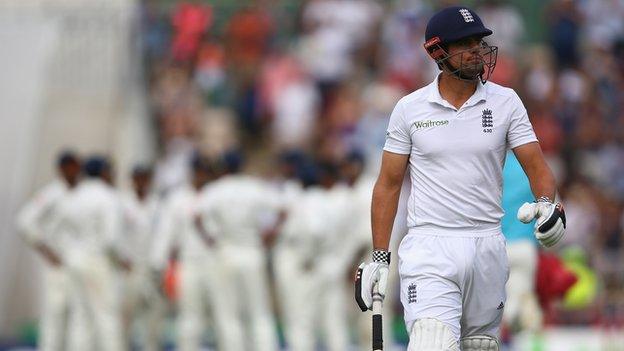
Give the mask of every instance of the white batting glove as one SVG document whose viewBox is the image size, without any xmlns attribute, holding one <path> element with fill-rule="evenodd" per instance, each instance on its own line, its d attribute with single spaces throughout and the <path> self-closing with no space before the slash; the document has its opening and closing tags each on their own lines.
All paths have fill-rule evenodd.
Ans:
<svg viewBox="0 0 624 351">
<path fill-rule="evenodd" d="M 361 263 L 358 268 L 355 279 L 355 299 L 358 305 L 363 312 L 372 309 L 372 295 L 374 285 L 377 284 L 379 292 L 383 298 L 385 295 L 389 270 L 390 256 L 390 252 L 379 250 L 374 250 L 372 262 L 366 263 Z"/>
<path fill-rule="evenodd" d="M 517 218 L 524 223 L 528 223 L 537 218 L 535 225 L 535 236 L 542 246 L 547 247 L 553 246 L 560 241 L 564 235 L 566 226 L 566 219 L 564 210 L 561 203 L 553 203 L 547 198 L 543 197 L 532 203 L 524 203 L 518 211 Z"/>
</svg>

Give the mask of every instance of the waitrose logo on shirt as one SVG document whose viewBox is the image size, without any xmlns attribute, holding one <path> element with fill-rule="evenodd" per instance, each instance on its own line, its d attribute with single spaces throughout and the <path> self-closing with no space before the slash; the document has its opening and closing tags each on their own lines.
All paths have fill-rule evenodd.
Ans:
<svg viewBox="0 0 624 351">
<path fill-rule="evenodd" d="M 444 126 L 449 124 L 449 120 L 426 120 L 422 121 L 417 121 L 413 123 L 413 125 L 417 130 L 422 129 L 435 127 Z"/>
</svg>

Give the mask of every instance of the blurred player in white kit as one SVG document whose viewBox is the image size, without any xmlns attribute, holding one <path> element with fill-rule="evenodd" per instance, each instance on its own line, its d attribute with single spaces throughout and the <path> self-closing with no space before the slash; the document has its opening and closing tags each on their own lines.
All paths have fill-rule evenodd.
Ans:
<svg viewBox="0 0 624 351">
<path fill-rule="evenodd" d="M 118 197 L 110 186 L 103 178 L 111 169 L 105 158 L 95 156 L 88 159 L 83 168 L 85 179 L 67 196 L 62 199 L 59 206 L 59 216 L 55 224 L 60 234 L 59 241 L 64 250 L 62 259 L 69 273 L 72 298 L 72 312 L 69 350 L 92 350 L 97 349 L 109 351 L 124 350 L 118 290 L 118 277 L 114 266 L 119 262 L 120 253 L 117 245 L 121 229 L 121 211 Z"/>
<path fill-rule="evenodd" d="M 355 252 L 355 260 L 351 270 L 351 274 L 358 268 L 356 263 L 366 259 L 372 249 L 371 236 L 371 200 L 375 178 L 363 173 L 367 162 L 363 154 L 356 150 L 348 154 L 343 162 L 342 171 L 343 177 L 351 189 L 351 206 L 354 212 L 352 215 L 353 221 L 347 230 L 351 231 L 349 252 Z M 395 260 L 390 263 L 386 295 L 384 301 L 387 306 L 384 310 L 383 327 L 383 338 L 387 345 L 394 345 L 393 324 L 396 315 L 394 307 L 398 301 L 398 266 Z M 406 204 L 409 193 L 409 183 L 406 178 L 402 189 L 396 216 L 392 231 L 392 240 L 390 244 L 390 249 L 395 250 L 406 231 L 405 219 L 407 208 Z M 361 313 L 355 308 L 358 320 L 358 336 L 357 340 L 361 348 L 370 348 L 372 333 L 370 316 Z"/>
<path fill-rule="evenodd" d="M 301 176 L 302 155 L 296 152 L 285 152 L 280 157 L 278 166 L 281 178 L 276 186 L 284 205 L 288 209 L 288 213 L 273 250 L 273 264 L 275 273 L 280 312 L 285 333 L 285 339 L 290 351 L 310 351 L 315 349 L 314 316 L 314 309 L 311 303 L 300 303 L 304 301 L 312 301 L 315 297 L 312 290 L 314 275 L 314 262 L 315 254 L 314 247 L 317 243 L 317 239 L 321 234 L 317 228 L 322 228 L 322 219 L 318 215 L 313 205 L 309 203 L 308 188 L 314 183 Z"/>
<path fill-rule="evenodd" d="M 349 268 L 349 273 L 353 273 L 357 268 L 357 264 L 366 257 L 372 249 L 370 239 L 371 235 L 370 224 L 371 200 L 375 179 L 364 174 L 365 162 L 364 154 L 356 150 L 353 150 L 346 155 L 341 164 L 341 175 L 349 188 L 349 206 L 351 209 L 351 224 L 345 229 L 349 232 L 349 237 L 345 244 L 344 253 L 349 257 L 353 258 L 350 262 Z M 357 339 L 360 348 L 369 348 L 371 341 L 371 329 L 369 316 L 355 312 L 358 314 L 355 316 L 358 320 Z M 390 324 L 393 319 L 390 307 L 385 312 L 385 320 L 386 324 Z M 385 340 L 392 344 L 391 337 L 391 329 L 383 327 L 389 332 L 384 334 Z"/>
<path fill-rule="evenodd" d="M 123 211 L 123 233 L 119 245 L 125 249 L 127 257 L 131 260 L 132 268 L 129 272 L 121 272 L 124 279 L 122 293 L 126 332 L 130 338 L 128 342 L 132 346 L 133 326 L 135 321 L 140 335 L 142 350 L 149 351 L 159 350 L 161 333 L 164 323 L 166 308 L 166 302 L 159 289 L 159 284 L 149 264 L 149 260 L 155 239 L 155 232 L 160 200 L 151 191 L 152 171 L 150 167 L 136 166 L 132 173 L 132 191 L 128 191 L 121 194 L 121 200 Z"/>
<path fill-rule="evenodd" d="M 347 319 L 346 297 L 348 296 L 348 276 L 354 252 L 350 248 L 351 242 L 349 226 L 352 220 L 353 208 L 349 200 L 350 190 L 345 184 L 339 182 L 339 175 L 337 163 L 329 161 L 320 161 L 317 166 L 319 186 L 311 189 L 320 194 L 321 203 L 317 203 L 318 215 L 322 221 L 323 227 L 318 252 L 318 295 L 317 299 L 318 317 L 321 324 L 326 348 L 332 351 L 347 350 L 349 346 L 349 333 Z"/>
<path fill-rule="evenodd" d="M 502 231 L 507 241 L 507 248 L 510 270 L 509 279 L 507 283 L 507 302 L 503 316 L 503 322 L 514 332 L 538 332 L 542 325 L 542 315 L 535 289 L 535 275 L 538 258 L 538 252 L 533 233 L 532 227 L 522 223 L 516 218 L 516 214 L 524 203 L 532 201 L 532 195 L 529 182 L 520 164 L 512 152 L 508 152 L 503 172 L 503 189 L 502 206 L 505 212 L 501 222 Z"/>
<path fill-rule="evenodd" d="M 494 351 L 499 350 L 498 333 L 506 299 L 505 286 L 509 272 L 504 238 L 501 233 L 500 219 L 504 215 L 501 206 L 502 170 L 507 150 L 512 149 L 528 177 L 536 201 L 522 206 L 518 212 L 518 218 L 525 223 L 537 218 L 534 234 L 545 247 L 555 245 L 565 233 L 565 216 L 562 205 L 553 203 L 556 190 L 555 180 L 545 161 L 522 102 L 513 90 L 487 81 L 496 63 L 497 48 L 487 44 L 482 38 L 492 34 L 473 11 L 465 7 L 456 6 L 443 9 L 432 16 L 425 30 L 425 48 L 442 71 L 431 84 L 404 97 L 398 102 L 390 118 L 380 173 L 374 188 L 372 206 L 373 255 L 372 262 L 360 265 L 356 283 L 356 301 L 362 310 L 371 309 L 373 287 L 377 284 L 380 294 L 385 294 L 390 258 L 388 247 L 402 183 L 407 169 L 412 183 L 408 207 L 408 232 L 398 249 L 401 292 L 406 328 L 410 337 L 408 351 Z"/>
<path fill-rule="evenodd" d="M 71 152 L 63 152 L 58 158 L 57 164 L 58 172 L 57 178 L 39 191 L 23 208 L 18 215 L 17 222 L 18 229 L 26 242 L 36 250 L 44 260 L 44 270 L 43 303 L 40 321 L 41 336 L 39 340 L 39 350 L 46 351 L 58 351 L 67 349 L 67 326 L 70 309 L 70 297 L 68 273 L 61 258 L 63 254 L 62 248 L 54 244 L 59 235 L 52 232 L 51 223 L 55 222 L 59 214 L 58 205 L 62 198 L 75 188 L 79 180 L 81 164 L 78 156 Z"/>
<path fill-rule="evenodd" d="M 228 290 L 219 252 L 215 247 L 215 238 L 208 235 L 207 231 L 198 230 L 195 220 L 199 204 L 201 203 L 201 190 L 212 177 L 211 165 L 205 157 L 196 153 L 191 161 L 192 175 L 191 183 L 183 186 L 171 194 L 164 207 L 159 222 L 152 261 L 155 268 L 160 271 L 164 269 L 169 258 L 177 251 L 179 256 L 180 290 L 178 305 L 178 348 L 182 351 L 201 351 L 208 310 L 212 312 L 209 319 L 213 322 L 218 350 L 229 351 L 243 350 L 241 327 L 234 314 L 230 297 L 232 292 Z"/>
<path fill-rule="evenodd" d="M 207 232 L 214 233 L 221 253 L 219 264 L 223 267 L 227 280 L 221 288 L 234 292 L 228 295 L 236 305 L 236 316 L 248 320 L 240 320 L 250 329 L 245 338 L 246 344 L 239 350 L 273 351 L 278 349 L 274 319 L 270 306 L 266 253 L 263 245 L 269 245 L 273 241 L 284 218 L 278 193 L 264 181 L 248 175 L 241 174 L 242 157 L 233 151 L 223 156 L 226 174 L 206 187 L 202 192 L 201 204 L 198 213 Z M 280 213 L 274 227 L 263 231 L 263 218 L 276 213 Z"/>
<path fill-rule="evenodd" d="M 329 267 L 322 266 L 328 261 L 321 256 L 324 241 L 337 234 L 337 230 L 333 229 L 334 218 L 346 210 L 331 203 L 329 192 L 336 181 L 336 174 L 324 176 L 327 189 L 319 186 L 319 168 L 307 163 L 299 166 L 298 177 L 302 184 L 294 181 L 283 189 L 284 205 L 289 211 L 274 251 L 275 255 L 274 263 L 280 304 L 285 330 L 286 339 L 289 349 L 293 351 L 316 351 L 316 338 L 319 322 L 322 326 L 328 348 L 336 349 L 336 344 L 346 348 L 347 335 L 345 315 L 338 312 L 345 307 L 340 305 L 342 289 L 333 289 L 326 285 L 334 283 L 333 276 L 329 276 L 326 271 Z M 333 298 L 332 305 L 326 305 Z M 334 291 L 338 291 L 339 296 L 335 296 Z M 338 313 L 338 321 L 333 321 Z M 338 311 L 329 311 L 334 307 Z"/>
</svg>

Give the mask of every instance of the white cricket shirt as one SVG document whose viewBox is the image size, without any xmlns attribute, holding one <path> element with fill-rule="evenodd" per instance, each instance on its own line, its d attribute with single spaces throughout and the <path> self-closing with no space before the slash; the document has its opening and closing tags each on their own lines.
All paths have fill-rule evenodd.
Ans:
<svg viewBox="0 0 624 351">
<path fill-rule="evenodd" d="M 62 198 L 70 192 L 67 183 L 61 179 L 56 179 L 36 193 L 36 196 L 25 205 L 20 211 L 17 218 L 17 227 L 20 233 L 27 242 L 32 245 L 43 241 L 48 245 L 54 244 L 55 238 L 51 238 L 52 232 L 52 224 L 58 219 L 54 219 L 59 215 L 58 205 Z"/>
<path fill-rule="evenodd" d="M 145 199 L 141 200 L 134 191 L 121 192 L 121 202 L 123 214 L 123 235 L 120 236 L 120 242 L 117 246 L 121 248 L 126 256 L 136 265 L 144 268 L 148 263 L 150 251 L 153 247 L 155 239 L 155 224 L 157 219 L 159 204 L 157 197 L 150 193 Z"/>
<path fill-rule="evenodd" d="M 71 267 L 82 267 L 91 256 L 107 255 L 110 250 L 115 250 L 121 233 L 122 225 L 122 213 L 118 196 L 114 189 L 100 179 L 85 179 L 78 184 L 74 190 L 69 192 L 67 196 L 63 197 L 59 203 L 59 215 L 54 227 L 62 234 L 58 240 L 63 248 L 64 261 Z"/>
<path fill-rule="evenodd" d="M 202 189 L 198 212 L 202 214 L 205 220 L 213 225 L 214 234 L 219 242 L 224 244 L 245 247 L 262 248 L 262 241 L 263 219 L 279 212 L 283 206 L 278 192 L 263 180 L 251 176 L 240 174 L 224 176 L 206 186 Z"/>
<path fill-rule="evenodd" d="M 202 262 L 211 255 L 211 251 L 201 237 L 195 226 L 195 218 L 197 207 L 200 201 L 200 192 L 196 190 L 189 184 L 185 184 L 170 195 L 162 209 L 155 233 L 153 246 L 151 252 L 150 262 L 154 269 L 160 270 L 165 267 L 169 258 L 172 249 L 179 248 L 181 261 L 185 264 L 189 264 L 198 262 Z"/>
<path fill-rule="evenodd" d="M 409 154 L 409 170 L 411 182 L 411 192 L 408 202 L 408 226 L 411 232 L 436 235 L 450 235 L 473 236 L 487 235 L 500 230 L 500 220 L 504 214 L 501 205 L 502 183 L 502 170 L 507 148 L 511 149 L 524 144 L 537 141 L 525 108 L 514 90 L 489 82 L 483 84 L 479 83 L 475 92 L 458 111 L 440 96 L 437 77 L 432 83 L 402 98 L 392 112 L 386 135 L 385 151 L 401 154 Z"/>
</svg>

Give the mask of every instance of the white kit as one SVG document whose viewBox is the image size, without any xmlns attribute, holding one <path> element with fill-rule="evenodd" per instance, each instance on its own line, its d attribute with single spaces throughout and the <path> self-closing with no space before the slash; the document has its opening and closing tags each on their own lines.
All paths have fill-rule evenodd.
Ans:
<svg viewBox="0 0 624 351">
<path fill-rule="evenodd" d="M 537 140 L 524 107 L 514 90 L 489 82 L 485 84 L 479 83 L 475 92 L 458 111 L 440 96 L 437 77 L 431 84 L 408 95 L 399 101 L 391 116 L 384 151 L 409 155 L 409 168 L 411 191 L 408 203 L 408 233 L 401 243 L 398 253 L 402 303 L 405 309 L 405 320 L 409 332 L 416 320 L 426 318 L 436 319 L 449 327 L 455 339 L 478 335 L 498 336 L 498 328 L 505 302 L 505 283 L 508 277 L 508 266 L 504 240 L 500 232 L 500 220 L 503 214 L 500 204 L 502 188 L 502 168 L 507 150 Z"/>
<path fill-rule="evenodd" d="M 65 349 L 64 340 L 66 336 L 70 294 L 68 287 L 68 277 L 66 269 L 62 266 L 57 267 L 46 263 L 44 270 L 43 306 L 40 325 L 41 331 L 41 336 L 38 348 L 43 351 L 59 351 Z M 25 205 L 18 215 L 17 224 L 20 233 L 32 247 L 43 241 L 58 251 L 62 248 L 53 245 L 55 234 L 50 224 L 58 220 L 58 204 L 69 191 L 67 184 L 62 179 L 57 179 L 39 191 L 32 200 Z"/>
<path fill-rule="evenodd" d="M 234 351 L 243 349 L 239 322 L 235 318 L 232 302 L 229 298 L 232 292 L 228 290 L 219 252 L 211 248 L 201 239 L 194 222 L 198 204 L 200 200 L 200 194 L 187 184 L 173 194 L 164 207 L 157 231 L 157 242 L 153 260 L 160 269 L 164 267 L 169 256 L 174 248 L 178 248 L 180 257 L 180 289 L 178 323 L 179 332 L 178 343 L 179 349 L 185 351 L 196 351 L 201 349 L 203 332 L 205 330 L 204 317 L 209 309 L 213 312 L 211 316 L 215 328 L 217 343 L 220 350 Z"/>
<path fill-rule="evenodd" d="M 149 264 L 149 258 L 154 244 L 156 232 L 155 233 L 159 202 L 155 196 L 151 195 L 142 200 L 138 198 L 135 192 L 122 193 L 121 200 L 123 212 L 123 236 L 120 240 L 119 246 L 124 250 L 127 257 L 132 262 L 132 270 L 128 272 L 122 272 L 123 279 L 122 302 L 129 323 L 127 333 L 132 337 L 132 322 L 137 322 L 141 336 L 141 345 L 145 351 L 156 351 L 159 347 L 161 331 L 164 325 L 166 309 L 166 302 L 159 290 L 158 282 L 154 279 Z"/>
<path fill-rule="evenodd" d="M 122 336 L 120 308 L 115 269 L 110 254 L 115 251 L 121 228 L 121 210 L 117 196 L 109 185 L 98 179 L 88 179 L 83 181 L 61 201 L 59 218 L 55 225 L 61 235 L 59 239 L 60 246 L 63 247 L 63 260 L 67 267 L 70 277 L 72 293 L 72 316 L 70 342 L 70 350 L 82 350 L 93 349 L 99 344 L 103 349 L 112 351 L 124 349 Z"/>
<path fill-rule="evenodd" d="M 244 175 L 227 175 L 209 184 L 202 190 L 201 201 L 198 211 L 204 218 L 204 223 L 209 223 L 211 231 L 215 236 L 221 255 L 221 264 L 228 279 L 225 283 L 232 294 L 227 295 L 236 306 L 236 311 L 249 318 L 249 331 L 246 346 L 259 351 L 272 351 L 277 349 L 277 342 L 274 319 L 270 308 L 267 263 L 262 241 L 263 218 L 279 212 L 282 206 L 278 195 L 267 183 L 253 177 Z"/>
</svg>

